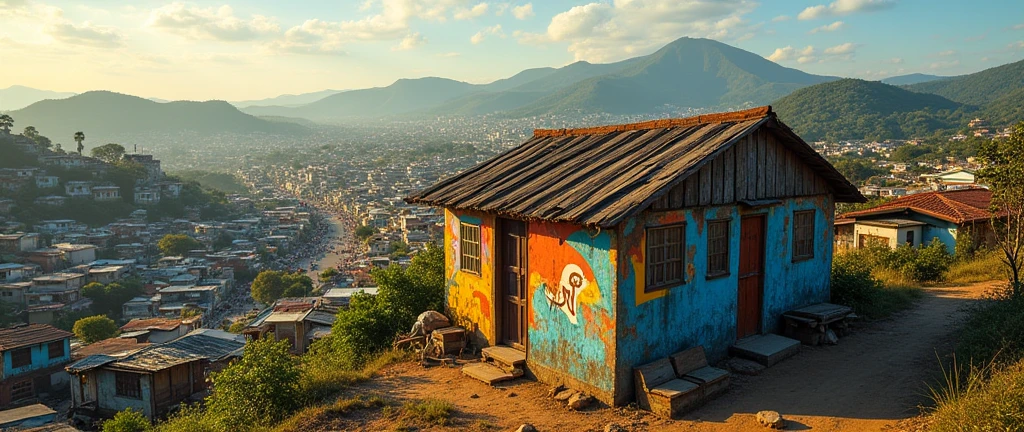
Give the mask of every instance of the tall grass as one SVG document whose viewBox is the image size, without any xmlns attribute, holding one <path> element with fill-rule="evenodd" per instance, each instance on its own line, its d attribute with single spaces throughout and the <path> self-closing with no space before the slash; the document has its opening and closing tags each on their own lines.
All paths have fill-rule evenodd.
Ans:
<svg viewBox="0 0 1024 432">
<path fill-rule="evenodd" d="M 942 279 L 947 282 L 955 284 L 965 284 L 1007 279 L 1006 268 L 997 251 L 981 251 L 970 258 L 955 261 L 944 273 Z"/>
<path fill-rule="evenodd" d="M 1019 361 L 1004 367 L 996 369 L 990 374 L 983 368 L 971 367 L 962 371 L 954 366 L 951 371 L 946 371 L 947 378 L 946 389 L 933 391 L 936 408 L 932 415 L 931 431 L 938 432 L 983 431 L 1024 431 L 1024 361 Z"/>
</svg>

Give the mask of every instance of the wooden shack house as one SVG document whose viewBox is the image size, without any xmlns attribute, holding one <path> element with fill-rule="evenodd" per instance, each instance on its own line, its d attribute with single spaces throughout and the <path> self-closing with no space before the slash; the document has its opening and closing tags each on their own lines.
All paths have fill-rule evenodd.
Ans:
<svg viewBox="0 0 1024 432">
<path fill-rule="evenodd" d="M 407 202 L 444 207 L 448 315 L 472 331 L 475 343 L 485 346 L 504 345 L 523 353 L 527 372 L 544 382 L 565 384 L 618 406 L 634 399 L 633 368 L 684 349 L 702 346 L 711 359 L 723 358 L 737 340 L 756 334 L 777 332 L 782 312 L 829 299 L 834 202 L 864 202 L 862 194 L 777 117 L 768 106 L 744 111 L 585 129 L 537 130 L 530 140 L 473 168 L 409 196 Z"/>
</svg>

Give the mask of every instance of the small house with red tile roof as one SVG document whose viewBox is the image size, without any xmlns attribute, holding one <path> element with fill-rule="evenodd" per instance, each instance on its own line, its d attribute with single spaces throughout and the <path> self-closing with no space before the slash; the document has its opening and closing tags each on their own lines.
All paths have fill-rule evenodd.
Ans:
<svg viewBox="0 0 1024 432">
<path fill-rule="evenodd" d="M 625 405 L 634 399 L 634 368 L 686 349 L 704 347 L 712 361 L 719 359 L 740 339 L 780 331 L 783 312 L 829 300 L 834 202 L 865 202 L 861 193 L 818 153 L 777 118 L 769 106 L 744 111 L 581 129 L 536 130 L 530 140 L 489 160 L 407 197 L 409 203 L 445 208 L 445 259 L 447 315 L 470 331 L 474 344 L 524 367 L 528 376 L 591 393 L 608 404 Z"/>
<path fill-rule="evenodd" d="M 868 209 L 842 214 L 836 224 L 836 240 L 855 248 L 859 248 L 873 242 L 884 244 L 894 248 L 903 245 L 915 246 L 930 243 L 934 238 L 944 243 L 950 253 L 954 253 L 958 239 L 970 238 L 972 242 L 988 243 L 992 238 L 990 205 L 991 193 L 988 189 L 971 189 L 922 193 L 905 196 Z"/>
</svg>

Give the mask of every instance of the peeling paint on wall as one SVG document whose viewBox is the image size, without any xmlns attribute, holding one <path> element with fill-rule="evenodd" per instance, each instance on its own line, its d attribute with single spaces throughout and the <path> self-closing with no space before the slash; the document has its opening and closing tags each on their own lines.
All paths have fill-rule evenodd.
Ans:
<svg viewBox="0 0 1024 432">
<path fill-rule="evenodd" d="M 446 209 L 445 250 L 447 313 L 457 324 L 463 326 L 472 332 L 474 340 L 479 344 L 495 344 L 495 325 L 493 319 L 494 304 L 493 297 L 494 264 L 493 257 L 494 217 L 468 212 L 454 213 Z M 460 263 L 460 222 L 480 225 L 481 247 L 481 275 L 472 274 L 461 270 Z"/>
</svg>

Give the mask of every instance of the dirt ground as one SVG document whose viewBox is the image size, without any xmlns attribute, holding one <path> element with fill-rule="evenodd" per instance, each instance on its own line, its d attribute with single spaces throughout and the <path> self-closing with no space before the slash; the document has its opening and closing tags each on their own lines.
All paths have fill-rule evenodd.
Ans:
<svg viewBox="0 0 1024 432">
<path fill-rule="evenodd" d="M 766 430 L 755 422 L 755 413 L 761 410 L 776 410 L 787 419 L 786 430 L 843 431 L 868 431 L 893 430 L 898 421 L 919 415 L 921 405 L 927 404 L 927 383 L 937 377 L 938 356 L 950 350 L 951 336 L 962 316 L 963 307 L 982 296 L 995 285 L 990 283 L 961 287 L 926 289 L 925 296 L 912 308 L 888 319 L 859 325 L 836 346 L 814 347 L 803 346 L 799 354 L 755 376 L 734 376 L 728 392 L 678 421 L 665 420 L 645 412 L 629 408 L 595 408 L 575 413 L 548 397 L 549 386 L 522 379 L 492 387 L 463 376 L 458 368 L 436 367 L 425 369 L 413 363 L 395 365 L 383 371 L 382 376 L 352 389 L 355 393 L 379 394 L 396 401 L 439 398 L 452 402 L 456 409 L 450 426 L 434 428 L 441 430 L 514 430 L 524 423 L 533 424 L 540 431 L 602 431 L 609 423 L 616 423 L 630 430 L 717 431 Z M 375 430 L 388 427 L 378 421 L 363 425 Z"/>
</svg>

